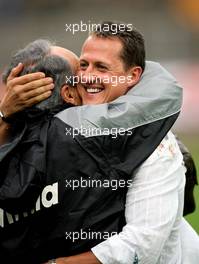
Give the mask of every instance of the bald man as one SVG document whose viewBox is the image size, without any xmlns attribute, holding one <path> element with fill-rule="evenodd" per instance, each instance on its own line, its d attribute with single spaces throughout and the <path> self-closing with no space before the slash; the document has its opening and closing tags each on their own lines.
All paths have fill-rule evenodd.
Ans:
<svg viewBox="0 0 199 264">
<path fill-rule="evenodd" d="M 7 87 L 7 91 L 1 99 L 2 111 L 5 116 L 14 114 L 24 109 L 36 104 L 39 107 L 45 104 L 45 108 L 56 106 L 57 102 L 63 101 L 60 98 L 55 100 L 54 104 L 48 105 L 53 100 L 50 96 L 54 93 L 53 97 L 57 96 L 57 99 L 61 95 L 63 100 L 74 105 L 81 105 L 81 100 L 76 89 L 70 87 L 72 86 L 66 84 L 65 80 L 65 76 L 70 76 L 76 73 L 79 63 L 78 57 L 71 51 L 58 46 L 54 46 L 48 41 L 39 40 L 30 44 L 26 48 L 27 50 L 32 49 L 33 51 L 37 49 L 44 54 L 41 56 L 58 56 L 66 60 L 70 67 L 70 72 L 64 72 L 64 67 L 63 65 L 61 78 L 62 80 L 62 87 L 56 87 L 57 92 L 53 91 L 54 87 L 53 78 L 51 77 L 45 78 L 45 72 L 36 72 L 36 68 L 30 68 L 28 64 L 38 63 L 40 59 L 37 54 L 38 51 L 28 53 L 24 48 L 24 52 L 19 52 L 12 60 L 12 62 L 4 73 L 3 78 L 4 83 L 10 83 Z M 8 138 L 10 125 L 9 122 L 4 122 L 5 118 L 0 119 L 0 145 L 4 143 Z M 28 82 L 28 80 L 32 80 L 32 86 L 26 85 L 22 85 Z M 18 74 L 24 77 L 16 77 L 12 83 L 12 80 Z M 16 97 L 16 90 L 21 95 Z M 51 71 L 54 71 L 52 63 L 51 67 Z M 28 73 L 27 78 L 23 74 Z M 22 61 L 25 64 L 18 63 Z M 31 74 L 32 70 L 35 73 Z M 16 86 L 13 89 L 12 85 Z M 45 102 L 41 101 L 45 100 Z"/>
</svg>

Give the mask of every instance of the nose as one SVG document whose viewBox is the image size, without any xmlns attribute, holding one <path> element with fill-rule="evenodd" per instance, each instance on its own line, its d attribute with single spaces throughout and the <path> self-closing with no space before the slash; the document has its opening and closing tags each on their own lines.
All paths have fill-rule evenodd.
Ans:
<svg viewBox="0 0 199 264">
<path fill-rule="evenodd" d="M 84 70 L 80 70 L 80 79 L 82 83 L 91 83 L 96 82 L 98 78 L 97 77 L 97 73 L 94 68 L 90 65 Z"/>
</svg>

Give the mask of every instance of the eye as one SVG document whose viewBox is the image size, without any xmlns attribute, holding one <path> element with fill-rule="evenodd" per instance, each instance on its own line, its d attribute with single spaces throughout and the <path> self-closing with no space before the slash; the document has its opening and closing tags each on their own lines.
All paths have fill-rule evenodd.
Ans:
<svg viewBox="0 0 199 264">
<path fill-rule="evenodd" d="M 83 61 L 81 61 L 80 64 L 80 69 L 86 69 L 88 65 L 89 64 Z"/>
<path fill-rule="evenodd" d="M 99 64 L 98 66 L 97 64 L 97 68 L 102 71 L 107 71 L 108 69 L 105 65 Z"/>
</svg>

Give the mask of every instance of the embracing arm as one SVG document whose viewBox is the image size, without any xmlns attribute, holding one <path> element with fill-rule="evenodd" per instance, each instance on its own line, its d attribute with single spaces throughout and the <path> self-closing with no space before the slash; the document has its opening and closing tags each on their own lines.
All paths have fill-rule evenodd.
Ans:
<svg viewBox="0 0 199 264">
<path fill-rule="evenodd" d="M 183 207 L 183 198 L 185 178 L 185 170 L 182 164 L 182 156 L 173 135 L 169 132 L 169 139 L 164 139 L 158 148 L 154 152 L 142 165 L 137 171 L 132 185 L 129 189 L 127 195 L 125 215 L 127 224 L 123 228 L 122 232 L 117 235 L 111 237 L 105 241 L 92 248 L 93 252 L 100 261 L 104 264 L 121 264 L 142 263 L 152 264 L 157 262 L 162 252 L 162 250 L 168 238 L 172 234 L 173 239 L 171 242 L 173 246 L 167 250 L 173 251 L 177 251 L 180 223 L 182 217 Z M 180 257 L 177 252 L 175 257 Z"/>
<path fill-rule="evenodd" d="M 178 242 L 178 225 L 175 221 L 179 223 L 182 216 L 183 206 L 184 178 L 185 169 L 182 165 L 182 156 L 173 135 L 169 132 L 169 140 L 164 139 L 160 145 L 148 159 L 143 164 L 137 171 L 132 186 L 128 189 L 125 214 L 126 218 L 126 224 L 120 233 L 109 238 L 91 249 L 96 258 L 89 252 L 79 255 L 57 259 L 57 264 L 70 264 L 77 263 L 82 264 L 87 263 L 96 264 L 100 263 L 107 264 L 120 264 L 145 263 L 152 264 L 157 263 L 165 243 L 173 230 L 174 223 L 176 224 L 173 236 L 175 241 L 172 241 L 173 245 L 173 251 Z"/>
<path fill-rule="evenodd" d="M 65 257 L 56 259 L 56 264 L 77 264 L 75 263 L 84 264 L 101 264 L 101 263 L 95 256 L 91 251 L 77 255 L 69 257 Z"/>
<path fill-rule="evenodd" d="M 12 116 L 12 115 L 25 109 L 48 98 L 51 94 L 54 86 L 52 78 L 45 78 L 45 74 L 41 72 L 29 74 L 23 76 L 17 77 L 23 68 L 23 64 L 19 64 L 18 66 L 13 69 L 7 79 L 6 87 L 6 91 L 1 101 L 0 106 L 0 110 L 3 114 L 6 119 Z M 0 145 L 4 144 L 7 140 L 11 126 L 0 118 Z"/>
</svg>

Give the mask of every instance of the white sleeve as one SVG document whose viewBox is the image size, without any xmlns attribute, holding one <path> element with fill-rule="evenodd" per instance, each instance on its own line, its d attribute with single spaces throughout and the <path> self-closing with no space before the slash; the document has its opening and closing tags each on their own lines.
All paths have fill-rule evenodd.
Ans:
<svg viewBox="0 0 199 264">
<path fill-rule="evenodd" d="M 182 249 L 182 255 L 183 263 L 186 264 L 198 264 L 199 260 L 199 237 L 197 233 L 185 219 L 184 218 L 181 224 L 181 238 L 183 251 Z"/>
<path fill-rule="evenodd" d="M 131 264 L 135 263 L 144 264 L 152 264 L 156 263 L 161 253 L 162 248 L 170 233 L 180 208 L 181 212 L 183 207 L 183 202 L 179 198 L 179 189 L 183 190 L 184 186 L 184 175 L 185 171 L 182 165 L 182 156 L 177 144 L 172 133 L 169 133 L 159 146 L 147 160 L 140 167 L 136 172 L 133 182 L 127 193 L 125 214 L 126 220 L 126 224 L 120 233 L 109 238 L 91 249 L 97 258 L 104 264 Z"/>
</svg>

